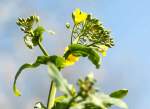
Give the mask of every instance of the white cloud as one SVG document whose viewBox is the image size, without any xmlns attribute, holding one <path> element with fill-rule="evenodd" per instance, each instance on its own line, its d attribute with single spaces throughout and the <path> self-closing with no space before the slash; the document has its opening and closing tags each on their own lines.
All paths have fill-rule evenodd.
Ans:
<svg viewBox="0 0 150 109">
<path fill-rule="evenodd" d="M 12 18 L 13 18 L 16 12 L 18 12 L 19 7 L 18 3 L 19 5 L 19 0 L 12 0 L 14 1 L 9 1 L 1 2 L 0 5 L 0 15 L 1 19 L 0 20 L 0 24 L 3 24 L 7 22 Z"/>
<path fill-rule="evenodd" d="M 9 25 L 11 24 L 11 20 L 15 18 L 17 13 L 20 13 L 21 9 L 20 5 L 19 7 L 20 0 L 8 0 L 10 1 L 6 0 L 7 1 L 0 1 L 0 33 L 1 33 L 0 37 L 4 36 L 2 35 L 5 34 L 6 30 L 5 28 Z"/>
<path fill-rule="evenodd" d="M 11 104 L 8 98 L 5 94 L 1 93 L 0 94 L 0 108 L 7 109 L 11 109 Z"/>
<path fill-rule="evenodd" d="M 16 64 L 14 63 L 16 63 L 14 59 L 12 59 L 14 58 L 10 56 L 12 55 L 4 54 L 0 54 L 0 61 L 1 59 L 0 66 L 0 72 L 8 84 L 13 77 L 13 75 L 16 69 Z"/>
</svg>

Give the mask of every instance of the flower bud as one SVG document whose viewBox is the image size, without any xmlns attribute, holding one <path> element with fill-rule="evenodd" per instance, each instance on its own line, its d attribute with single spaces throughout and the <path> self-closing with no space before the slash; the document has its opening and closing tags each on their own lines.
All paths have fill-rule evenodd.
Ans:
<svg viewBox="0 0 150 109">
<path fill-rule="evenodd" d="M 67 21 L 66 26 L 66 28 L 69 29 L 70 27 L 70 25 Z"/>
</svg>

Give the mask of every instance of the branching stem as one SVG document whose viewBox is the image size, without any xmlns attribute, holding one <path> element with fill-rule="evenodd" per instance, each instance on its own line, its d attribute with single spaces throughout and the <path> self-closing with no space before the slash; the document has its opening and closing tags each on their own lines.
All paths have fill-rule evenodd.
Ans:
<svg viewBox="0 0 150 109">
<path fill-rule="evenodd" d="M 72 30 L 71 37 L 71 45 L 73 41 L 73 35 L 75 27 L 75 25 L 74 25 Z"/>
<path fill-rule="evenodd" d="M 55 97 L 57 89 L 56 88 L 54 81 L 52 79 L 50 87 L 49 92 L 47 103 L 47 109 L 52 109 L 52 108 L 54 105 Z M 45 49 L 44 48 L 43 46 L 39 41 L 38 45 L 41 50 L 45 56 L 49 56 L 49 55 Z"/>
</svg>

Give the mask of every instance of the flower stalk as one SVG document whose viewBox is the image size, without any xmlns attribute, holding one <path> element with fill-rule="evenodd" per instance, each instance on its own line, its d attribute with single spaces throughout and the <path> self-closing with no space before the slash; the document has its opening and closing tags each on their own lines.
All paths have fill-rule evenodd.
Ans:
<svg viewBox="0 0 150 109">
<path fill-rule="evenodd" d="M 55 81 L 51 81 L 51 83 L 48 97 L 47 104 L 47 109 L 52 109 L 52 108 L 54 105 L 55 98 L 56 92 L 57 91 L 56 86 L 54 82 Z"/>
</svg>

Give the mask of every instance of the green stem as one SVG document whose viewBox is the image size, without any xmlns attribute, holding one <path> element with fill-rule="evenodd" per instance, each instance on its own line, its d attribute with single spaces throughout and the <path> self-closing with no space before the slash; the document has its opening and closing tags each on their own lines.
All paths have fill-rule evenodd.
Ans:
<svg viewBox="0 0 150 109">
<path fill-rule="evenodd" d="M 86 46 L 89 46 L 87 47 L 92 46 L 96 44 L 100 42 L 95 42 Z"/>
<path fill-rule="evenodd" d="M 47 109 L 52 109 L 52 108 L 54 105 L 55 97 L 57 89 L 56 88 L 54 81 L 52 79 L 50 87 L 49 92 L 47 103 Z M 45 56 L 49 56 L 49 55 L 46 51 L 41 43 L 40 42 L 38 43 L 39 47 Z"/>
<path fill-rule="evenodd" d="M 51 84 L 50 88 L 49 93 L 47 104 L 47 109 L 52 109 L 52 108 L 54 105 L 55 97 L 57 88 L 56 90 L 56 87 L 54 81 L 52 81 Z"/>
<path fill-rule="evenodd" d="M 48 56 L 48 54 L 41 43 L 40 42 L 38 43 L 39 47 L 45 56 Z"/>
<path fill-rule="evenodd" d="M 72 30 L 71 37 L 71 45 L 73 41 L 73 35 L 75 27 L 75 25 L 74 25 Z"/>
</svg>

